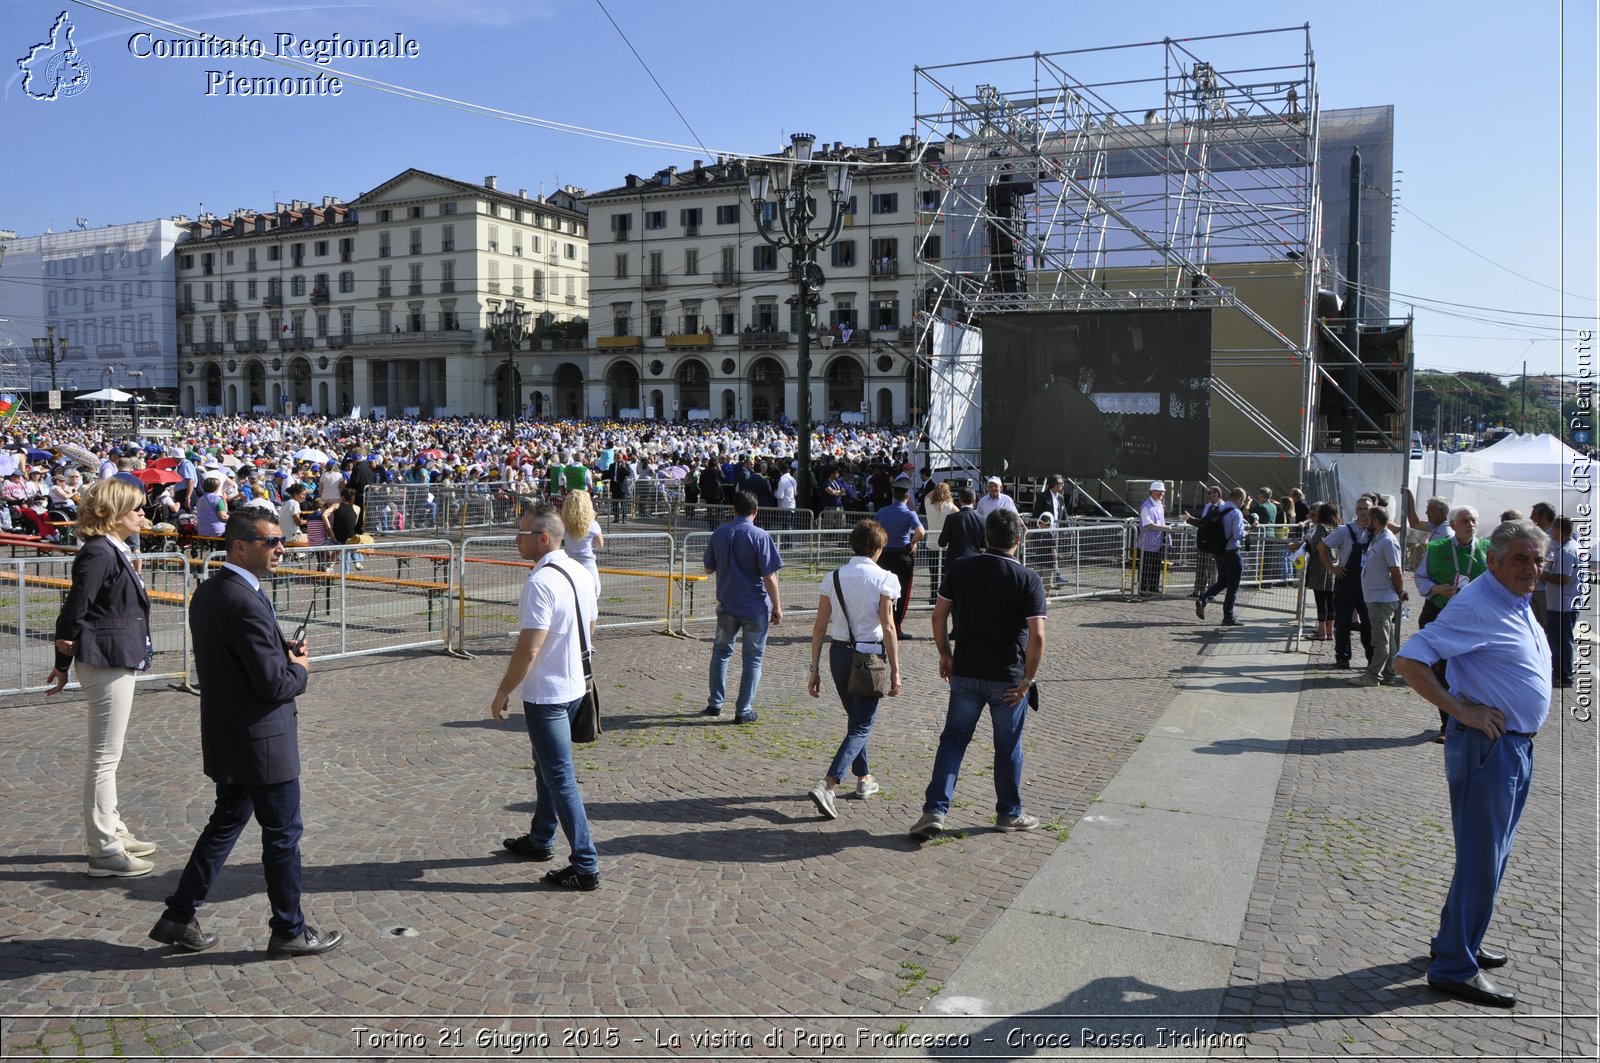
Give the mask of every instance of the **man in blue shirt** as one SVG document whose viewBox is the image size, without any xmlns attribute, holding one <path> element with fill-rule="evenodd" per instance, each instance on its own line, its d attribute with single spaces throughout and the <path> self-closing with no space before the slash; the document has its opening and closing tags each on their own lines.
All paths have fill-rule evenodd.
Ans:
<svg viewBox="0 0 1600 1063">
<path fill-rule="evenodd" d="M 174 497 L 184 511 L 192 510 L 194 491 L 200 485 L 196 467 L 186 451 L 175 448 L 173 454 L 179 459 L 175 471 L 183 480 L 175 486 Z"/>
<path fill-rule="evenodd" d="M 709 677 L 709 694 L 704 716 L 719 716 L 724 701 L 727 671 L 734 638 L 743 631 L 742 677 L 733 722 L 752 723 L 758 719 L 752 703 L 759 683 L 769 623 L 781 624 L 782 612 L 776 573 L 784 564 L 769 534 L 754 524 L 758 509 L 754 496 L 740 490 L 731 497 L 736 520 L 715 529 L 702 558 L 706 573 L 716 574 L 717 624 Z"/>
<path fill-rule="evenodd" d="M 1533 762 L 1533 738 L 1547 718 L 1552 690 L 1550 650 L 1533 617 L 1529 598 L 1539 583 L 1547 538 L 1530 520 L 1504 522 L 1491 534 L 1488 556 L 1489 575 L 1470 582 L 1429 625 L 1408 639 L 1394 662 L 1397 672 L 1424 698 L 1449 715 L 1444 757 L 1456 854 L 1455 869 L 1433 943 L 1427 982 L 1447 995 L 1491 1007 L 1514 1007 L 1515 995 L 1500 989 L 1482 972 L 1508 963 L 1507 955 L 1482 946 L 1528 792 Z M 1429 665 L 1447 658 L 1448 689 L 1439 682 Z"/>
<path fill-rule="evenodd" d="M 910 477 L 903 474 L 891 484 L 892 503 L 876 511 L 875 518 L 887 533 L 887 542 L 878 561 L 879 566 L 897 577 L 900 588 L 900 596 L 895 605 L 894 618 L 898 637 L 905 638 L 903 624 L 910 597 L 915 565 L 915 549 L 927 535 L 920 519 L 907 502 L 912 485 Z"/>
<path fill-rule="evenodd" d="M 1403 583 L 1401 547 L 1397 538 L 1390 530 L 1387 509 L 1373 505 L 1368 511 L 1370 542 L 1365 554 L 1360 575 L 1360 584 L 1370 623 L 1373 652 L 1366 669 L 1351 680 L 1355 685 L 1372 686 L 1384 683 L 1391 685 L 1405 685 L 1392 668 L 1392 660 L 1398 640 L 1401 603 L 1409 598 Z"/>
<path fill-rule="evenodd" d="M 1242 509 L 1248 497 L 1242 488 L 1233 488 L 1227 501 L 1222 503 L 1220 509 L 1226 541 L 1225 549 L 1215 556 L 1218 575 L 1216 581 L 1197 599 L 1195 609 L 1198 618 L 1204 619 L 1206 606 L 1220 592 L 1225 592 L 1222 626 L 1240 626 L 1235 614 L 1235 606 L 1242 575 L 1242 563 L 1239 552 L 1248 533 Z"/>
</svg>

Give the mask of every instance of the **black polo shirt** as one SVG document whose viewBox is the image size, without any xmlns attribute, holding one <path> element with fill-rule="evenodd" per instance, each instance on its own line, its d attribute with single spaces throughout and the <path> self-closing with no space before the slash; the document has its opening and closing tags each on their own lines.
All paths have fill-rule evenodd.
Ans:
<svg viewBox="0 0 1600 1063">
<path fill-rule="evenodd" d="M 1036 573 L 1005 553 L 991 550 L 955 561 L 948 569 L 938 597 L 951 601 L 954 626 L 959 635 L 955 640 L 952 667 L 953 674 L 968 678 L 1017 682 L 1023 678 L 1028 619 L 1047 615 L 1044 586 Z"/>
</svg>

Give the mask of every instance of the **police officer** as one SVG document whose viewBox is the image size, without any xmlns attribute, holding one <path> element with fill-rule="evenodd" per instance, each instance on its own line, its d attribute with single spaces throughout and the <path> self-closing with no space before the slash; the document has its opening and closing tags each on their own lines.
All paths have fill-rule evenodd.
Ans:
<svg viewBox="0 0 1600 1063">
<path fill-rule="evenodd" d="M 926 536 L 926 530 L 917 514 L 907 502 L 913 485 L 909 475 L 901 474 L 891 485 L 891 503 L 877 511 L 875 518 L 887 533 L 887 543 L 878 561 L 879 566 L 895 575 L 899 581 L 900 596 L 895 605 L 895 622 L 898 637 L 904 638 L 903 624 L 910 597 L 914 568 L 914 557 L 916 548 Z"/>
</svg>

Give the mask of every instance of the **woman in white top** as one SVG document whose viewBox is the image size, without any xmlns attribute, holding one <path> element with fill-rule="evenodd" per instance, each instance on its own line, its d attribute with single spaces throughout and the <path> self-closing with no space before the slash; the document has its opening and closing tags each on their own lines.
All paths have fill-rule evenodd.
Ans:
<svg viewBox="0 0 1600 1063">
<path fill-rule="evenodd" d="M 956 513 L 959 508 L 954 504 L 949 482 L 940 482 L 923 498 L 926 517 L 927 537 L 924 542 L 930 579 L 930 604 L 936 601 L 938 588 L 942 581 L 942 574 L 944 550 L 938 544 L 943 525 L 947 517 Z"/>
<path fill-rule="evenodd" d="M 562 521 L 565 531 L 562 545 L 568 556 L 584 565 L 594 578 L 597 595 L 600 587 L 600 579 L 594 551 L 604 548 L 604 542 L 589 493 L 582 489 L 574 489 L 566 497 L 562 505 Z"/>
<path fill-rule="evenodd" d="M 894 604 L 899 595 L 899 578 L 876 564 L 888 539 L 880 523 L 867 518 L 854 525 L 849 538 L 854 557 L 843 567 L 823 580 L 811 641 L 811 666 L 808 684 L 810 697 L 821 696 L 820 658 L 824 633 L 830 638 L 829 663 L 833 682 L 847 715 L 847 732 L 824 778 L 807 794 L 824 818 L 837 818 L 834 792 L 849 767 L 857 778 L 856 795 L 865 799 L 880 790 L 867 762 L 867 743 L 881 698 L 849 694 L 848 683 L 854 650 L 877 653 L 886 659 L 890 678 L 889 697 L 897 696 L 902 688 L 893 615 Z M 842 588 L 843 609 L 838 595 Z"/>
</svg>

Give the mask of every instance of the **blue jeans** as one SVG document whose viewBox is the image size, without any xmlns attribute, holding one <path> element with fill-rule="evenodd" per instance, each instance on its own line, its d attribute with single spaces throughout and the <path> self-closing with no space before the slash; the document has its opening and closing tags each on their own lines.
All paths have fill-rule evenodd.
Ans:
<svg viewBox="0 0 1600 1063">
<path fill-rule="evenodd" d="M 298 778 L 281 783 L 262 785 L 217 783 L 215 806 L 193 849 L 174 893 L 166 899 L 165 919 L 185 924 L 194 920 L 197 908 L 203 903 L 245 826 L 253 816 L 261 828 L 263 864 L 271 913 L 268 926 L 280 937 L 296 937 L 305 926 L 301 908 L 302 874 L 299 844 L 303 833 L 300 805 L 301 792 Z"/>
<path fill-rule="evenodd" d="M 835 781 L 843 780 L 847 767 L 858 777 L 871 775 L 866 754 L 867 744 L 881 698 L 850 695 L 847 690 L 853 655 L 853 644 L 848 642 L 832 642 L 829 649 L 829 667 L 836 690 L 847 715 L 847 728 L 845 736 L 827 772 L 827 777 Z"/>
<path fill-rule="evenodd" d="M 571 863 L 578 871 L 588 874 L 598 873 L 598 858 L 592 839 L 572 759 L 571 720 L 581 702 L 581 697 L 568 703 L 547 704 L 524 702 L 525 719 L 530 738 L 536 775 L 536 805 L 527 836 L 534 846 L 553 849 L 558 825 L 565 834 L 571 847 Z"/>
<path fill-rule="evenodd" d="M 725 700 L 727 671 L 734 638 L 743 631 L 742 673 L 735 713 L 741 716 L 751 711 L 755 694 L 758 687 L 770 619 L 767 613 L 752 618 L 736 617 L 719 608 L 717 612 L 717 627 L 710 666 L 708 706 L 720 709 Z"/>
<path fill-rule="evenodd" d="M 1532 742 L 1528 737 L 1506 734 L 1494 741 L 1475 728 L 1463 727 L 1454 717 L 1448 722 L 1444 755 L 1456 852 L 1455 868 L 1433 945 L 1436 955 L 1427 972 L 1430 979 L 1467 982 L 1479 972 L 1475 956 L 1484 939 L 1528 792 L 1533 762 Z"/>
<path fill-rule="evenodd" d="M 1202 600 L 1209 602 L 1221 591 L 1225 591 L 1223 607 L 1224 619 L 1234 618 L 1235 605 L 1242 576 L 1242 560 L 1237 550 L 1226 550 L 1214 556 L 1217 572 L 1217 579 L 1202 595 Z"/>
<path fill-rule="evenodd" d="M 1008 817 L 1020 814 L 1022 807 L 1019 789 L 1023 760 L 1020 740 L 1027 711 L 1026 697 L 1014 707 L 1006 703 L 1002 695 L 1010 683 L 1000 680 L 984 680 L 952 675 L 946 721 L 939 742 L 931 780 L 925 794 L 924 812 L 948 813 L 963 758 L 985 707 L 989 707 L 994 733 L 994 778 L 997 814 Z"/>
</svg>

